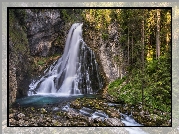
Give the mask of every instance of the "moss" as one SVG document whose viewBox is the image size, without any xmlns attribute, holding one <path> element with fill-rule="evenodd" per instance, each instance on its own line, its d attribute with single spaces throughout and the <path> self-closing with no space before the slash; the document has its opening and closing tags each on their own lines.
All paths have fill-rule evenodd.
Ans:
<svg viewBox="0 0 179 134">
<path fill-rule="evenodd" d="M 44 65 L 46 63 L 42 60 L 40 60 L 39 62 L 38 60 L 38 65 Z"/>
<path fill-rule="evenodd" d="M 70 15 L 67 14 L 67 10 L 66 9 L 62 9 L 61 11 L 62 15 L 62 18 L 65 20 L 70 21 L 71 18 Z"/>
<path fill-rule="evenodd" d="M 109 38 L 109 34 L 103 33 L 102 36 L 103 41 L 104 40 L 108 40 Z"/>
<path fill-rule="evenodd" d="M 112 89 L 117 88 L 125 81 L 126 77 L 123 77 L 121 80 L 120 78 L 110 83 L 108 87 L 109 90 L 114 90 Z"/>
<path fill-rule="evenodd" d="M 41 74 L 42 72 L 43 71 L 56 60 L 61 56 L 59 54 L 55 54 L 49 57 L 31 57 L 30 67 L 31 66 L 29 69 L 29 75 L 33 76 L 34 75 L 36 76 Z M 39 66 L 40 64 L 40 68 Z"/>
<path fill-rule="evenodd" d="M 52 45 L 54 46 L 63 47 L 65 46 L 63 46 L 65 42 L 64 41 L 62 38 L 64 38 L 62 36 L 58 36 L 53 42 Z"/>
<path fill-rule="evenodd" d="M 11 48 L 15 50 L 13 51 L 17 53 L 20 52 L 22 54 L 28 54 L 29 52 L 28 45 L 27 47 L 28 43 L 27 35 L 26 33 L 22 27 L 26 27 L 25 26 L 19 25 L 19 23 L 20 21 L 22 25 L 22 22 L 20 20 L 23 18 L 19 17 L 21 18 L 19 21 L 15 14 L 17 14 L 17 11 L 16 10 L 12 10 L 12 8 L 9 12 L 9 36 L 10 40 L 14 43 L 14 46 Z M 18 12 L 20 12 L 19 10 Z M 24 12 L 23 14 L 25 14 Z"/>
<path fill-rule="evenodd" d="M 113 57 L 114 61 L 118 63 L 119 61 L 119 57 L 117 55 Z"/>
<path fill-rule="evenodd" d="M 83 10 L 81 9 L 62 9 L 58 10 L 60 11 L 62 15 L 62 19 L 66 21 L 66 22 L 70 22 L 72 24 L 76 22 L 82 22 L 83 19 L 82 14 Z"/>
</svg>

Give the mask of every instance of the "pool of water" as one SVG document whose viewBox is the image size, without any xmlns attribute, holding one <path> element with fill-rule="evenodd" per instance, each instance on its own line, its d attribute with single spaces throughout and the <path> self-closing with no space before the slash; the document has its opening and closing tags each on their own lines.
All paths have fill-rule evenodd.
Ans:
<svg viewBox="0 0 179 134">
<path fill-rule="evenodd" d="M 70 95 L 60 94 L 56 94 L 50 93 L 52 94 L 47 93 L 49 94 L 38 94 L 17 99 L 13 105 L 14 106 L 18 106 L 20 105 L 22 107 L 42 107 L 49 104 L 62 104 L 68 102 L 69 102 L 78 98 L 84 98 L 82 97 L 90 98 L 94 98 L 98 97 L 99 99 L 100 95 Z"/>
<path fill-rule="evenodd" d="M 64 111 L 68 111 L 69 107 L 70 108 L 68 104 L 69 102 L 74 100 L 78 98 L 84 98 L 82 97 L 89 98 L 101 98 L 101 96 L 99 95 L 74 95 L 66 96 L 68 95 L 46 94 L 36 94 L 38 95 L 29 96 L 18 99 L 16 101 L 13 105 L 15 106 L 28 107 L 42 107 L 53 103 L 54 111 L 60 109 Z M 97 110 L 92 109 L 83 107 L 79 111 L 79 113 L 89 117 L 95 118 L 100 117 L 103 121 L 105 118 L 109 118 L 107 114 L 103 112 L 100 112 Z M 136 122 L 131 115 L 122 114 L 121 112 L 121 120 L 125 125 L 126 126 L 142 126 L 142 125 Z M 128 128 L 129 133 L 135 132 L 137 131 L 141 133 L 143 131 L 139 128 L 135 128 L 134 131 L 132 128 Z M 109 106 L 116 106 L 119 104 L 108 103 Z M 56 103 L 59 106 L 55 107 Z"/>
</svg>

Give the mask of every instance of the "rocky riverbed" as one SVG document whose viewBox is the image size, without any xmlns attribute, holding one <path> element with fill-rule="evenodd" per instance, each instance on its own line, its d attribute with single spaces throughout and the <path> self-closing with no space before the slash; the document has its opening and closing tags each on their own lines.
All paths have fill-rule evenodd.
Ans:
<svg viewBox="0 0 179 134">
<path fill-rule="evenodd" d="M 55 104 L 47 104 L 42 107 L 37 106 L 29 107 L 24 107 L 17 105 L 9 109 L 9 126 L 168 126 L 172 123 L 164 118 L 167 116 L 169 116 L 168 113 L 159 113 L 159 111 L 155 111 L 156 114 L 151 114 L 148 112 L 140 110 L 140 106 L 132 106 L 124 105 L 108 102 L 107 100 L 100 98 L 83 98 L 79 98 L 66 102 Z M 163 118 L 157 114 L 164 114 Z"/>
</svg>

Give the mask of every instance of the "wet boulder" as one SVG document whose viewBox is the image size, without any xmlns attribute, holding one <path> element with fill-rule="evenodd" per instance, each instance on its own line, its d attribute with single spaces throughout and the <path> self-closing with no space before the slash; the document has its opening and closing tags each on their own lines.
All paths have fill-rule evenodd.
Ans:
<svg viewBox="0 0 179 134">
<path fill-rule="evenodd" d="M 104 121 L 104 123 L 108 126 L 124 126 L 124 125 L 121 121 L 120 119 L 116 118 L 106 118 Z"/>
</svg>

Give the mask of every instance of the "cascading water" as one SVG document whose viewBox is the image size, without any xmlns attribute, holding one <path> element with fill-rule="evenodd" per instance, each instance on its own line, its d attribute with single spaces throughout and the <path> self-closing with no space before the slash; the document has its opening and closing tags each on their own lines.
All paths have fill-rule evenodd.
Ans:
<svg viewBox="0 0 179 134">
<path fill-rule="evenodd" d="M 73 24 L 68 34 L 63 55 L 55 62 L 44 72 L 44 76 L 41 77 L 40 80 L 34 81 L 29 85 L 30 89 L 29 90 L 29 96 L 34 94 L 35 93 L 39 94 L 42 93 L 56 93 L 68 95 L 75 94 L 94 94 L 103 87 L 103 83 L 99 73 L 98 70 L 98 65 L 96 61 L 95 56 L 93 52 L 86 44 L 83 40 L 82 35 L 82 23 L 77 23 Z"/>
</svg>

